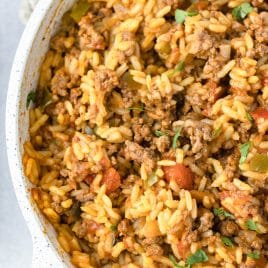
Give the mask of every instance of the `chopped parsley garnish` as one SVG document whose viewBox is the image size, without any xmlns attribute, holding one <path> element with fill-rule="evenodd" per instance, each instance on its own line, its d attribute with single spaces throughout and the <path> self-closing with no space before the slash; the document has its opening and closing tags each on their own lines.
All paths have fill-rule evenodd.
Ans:
<svg viewBox="0 0 268 268">
<path fill-rule="evenodd" d="M 233 9 L 232 14 L 234 18 L 235 16 L 236 20 L 241 21 L 253 10 L 253 7 L 248 3 L 243 3 Z"/>
<path fill-rule="evenodd" d="M 188 16 L 190 17 L 198 15 L 198 12 L 197 11 L 193 11 L 189 12 L 179 9 L 178 8 L 175 12 L 175 19 L 178 24 L 180 24 L 184 23 L 186 17 Z"/>
<path fill-rule="evenodd" d="M 219 217 L 220 216 L 225 216 L 223 217 L 234 219 L 235 217 L 230 213 L 221 208 L 214 208 L 213 211 L 214 215 Z"/>
<path fill-rule="evenodd" d="M 252 219 L 248 219 L 250 220 L 247 220 L 245 224 L 248 229 L 252 231 L 258 231 L 257 225 L 256 222 L 255 223 Z"/>
<path fill-rule="evenodd" d="M 169 134 L 166 132 L 164 132 L 157 130 L 154 132 L 157 137 L 165 136 Z"/>
<path fill-rule="evenodd" d="M 111 231 L 117 231 L 118 223 L 117 224 L 111 225 L 110 228 Z"/>
<path fill-rule="evenodd" d="M 245 161 L 248 155 L 250 147 L 251 147 L 251 142 L 247 142 L 245 143 L 241 145 L 240 145 L 239 149 L 240 147 L 240 152 L 241 156 L 239 162 L 239 164 L 243 164 Z"/>
<path fill-rule="evenodd" d="M 214 139 L 219 136 L 219 135 L 222 130 L 222 126 L 219 127 L 213 131 L 212 135 L 212 139 Z"/>
<path fill-rule="evenodd" d="M 177 147 L 177 141 L 180 136 L 181 130 L 180 128 L 179 130 L 177 130 L 173 138 L 172 147 L 174 149 L 178 148 Z"/>
<path fill-rule="evenodd" d="M 205 252 L 201 249 L 198 250 L 192 255 L 187 258 L 186 263 L 186 264 L 190 266 L 194 264 L 208 261 L 208 258 Z"/>
<path fill-rule="evenodd" d="M 246 117 L 248 120 L 248 121 L 252 122 L 253 120 L 252 115 L 251 117 L 250 113 L 246 112 Z"/>
<path fill-rule="evenodd" d="M 184 61 L 180 61 L 178 65 L 175 67 L 174 72 L 180 72 L 184 70 L 185 68 L 185 62 Z"/>
<path fill-rule="evenodd" d="M 183 268 L 183 266 L 179 265 L 174 256 L 173 255 L 169 255 L 169 258 L 172 263 L 174 268 Z"/>
<path fill-rule="evenodd" d="M 229 247 L 233 247 L 234 246 L 233 242 L 229 237 L 223 236 L 221 238 L 222 243 L 226 246 Z"/>
<path fill-rule="evenodd" d="M 260 252 L 259 251 L 256 251 L 252 252 L 246 255 L 249 257 L 253 259 L 259 259 L 260 257 Z"/>
<path fill-rule="evenodd" d="M 35 103 L 36 97 L 36 92 L 34 91 L 30 91 L 28 95 L 27 96 L 26 104 L 26 108 L 28 108 L 30 104 L 30 102 Z"/>
</svg>

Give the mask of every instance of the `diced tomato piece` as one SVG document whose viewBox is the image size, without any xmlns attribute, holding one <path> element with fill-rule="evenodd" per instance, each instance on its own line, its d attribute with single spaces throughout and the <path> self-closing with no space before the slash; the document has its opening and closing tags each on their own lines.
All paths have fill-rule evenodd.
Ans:
<svg viewBox="0 0 268 268">
<path fill-rule="evenodd" d="M 268 109 L 266 108 L 257 108 L 255 111 L 251 112 L 252 117 L 256 120 L 259 118 L 261 118 L 268 119 Z"/>
<path fill-rule="evenodd" d="M 103 172 L 102 184 L 103 182 L 106 186 L 106 193 L 108 193 L 108 194 L 115 191 L 116 189 L 120 187 L 121 183 L 121 180 L 120 175 L 115 169 L 111 167 Z"/>
<path fill-rule="evenodd" d="M 177 248 L 180 255 L 182 259 L 186 259 L 188 255 L 189 251 L 189 244 L 184 241 L 179 241 L 177 245 Z"/>
<path fill-rule="evenodd" d="M 176 164 L 172 166 L 167 166 L 163 168 L 164 174 L 165 179 L 168 181 L 175 180 L 176 182 L 179 186 L 180 187 L 184 189 L 192 189 L 193 187 L 194 175 L 190 169 L 182 164 L 176 163 L 178 164 Z"/>
<path fill-rule="evenodd" d="M 195 5 L 198 11 L 199 10 L 203 10 L 207 8 L 208 6 L 208 1 L 204 1 L 200 0 L 202 1 L 197 1 Z"/>
<path fill-rule="evenodd" d="M 109 169 L 107 168 L 111 167 L 111 163 L 108 157 L 106 156 L 104 156 L 100 161 L 100 165 L 101 165 L 103 169 Z"/>
</svg>

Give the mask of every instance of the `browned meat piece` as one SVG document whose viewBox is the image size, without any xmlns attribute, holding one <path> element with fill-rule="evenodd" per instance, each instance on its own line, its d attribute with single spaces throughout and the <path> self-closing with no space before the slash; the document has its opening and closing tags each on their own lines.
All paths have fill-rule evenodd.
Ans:
<svg viewBox="0 0 268 268">
<path fill-rule="evenodd" d="M 135 123 L 132 125 L 132 129 L 134 133 L 134 141 L 138 143 L 140 143 L 144 140 L 146 141 L 150 141 L 152 139 L 151 128 L 146 124 Z M 141 121 L 143 121 L 142 119 Z"/>
<path fill-rule="evenodd" d="M 197 57 L 202 59 L 206 59 L 215 52 L 216 38 L 208 33 L 207 31 L 203 30 L 204 31 L 196 30 L 196 32 L 194 33 L 196 36 L 195 42 L 191 42 L 190 47 L 190 53 L 195 54 Z"/>
<path fill-rule="evenodd" d="M 86 189 L 80 189 L 82 190 L 78 190 L 78 192 L 75 196 L 76 200 L 77 200 L 81 202 L 86 202 L 94 199 L 95 196 L 94 195 L 91 191 L 90 193 L 90 190 Z"/>
<path fill-rule="evenodd" d="M 235 222 L 234 221 L 226 220 L 227 221 L 222 221 L 220 224 L 220 232 L 225 236 L 231 236 L 236 235 L 239 229 L 239 228 Z"/>
<path fill-rule="evenodd" d="M 86 219 L 87 220 L 83 220 L 83 221 L 80 225 L 77 233 L 76 233 L 79 238 L 83 238 L 84 237 L 88 234 L 94 234 L 98 228 L 100 228 L 101 225 L 92 220 Z"/>
<path fill-rule="evenodd" d="M 99 68 L 95 73 L 95 77 L 94 80 L 96 89 L 105 92 L 109 92 L 115 87 L 119 84 L 117 76 L 115 72 L 111 70 L 103 68 Z"/>
<path fill-rule="evenodd" d="M 87 162 L 78 161 L 73 164 L 73 168 L 71 172 L 74 179 L 79 182 L 84 180 L 91 172 L 90 166 L 88 162 Z"/>
<path fill-rule="evenodd" d="M 63 209 L 59 202 L 54 201 L 54 202 L 51 203 L 51 207 L 59 214 L 61 214 L 63 211 Z"/>
<path fill-rule="evenodd" d="M 213 213 L 206 209 L 200 209 L 200 225 L 198 229 L 198 230 L 200 233 L 205 232 L 212 228 L 213 224 L 213 220 L 214 216 Z"/>
<path fill-rule="evenodd" d="M 221 203 L 224 207 L 237 217 L 241 218 L 246 218 L 250 216 L 255 215 L 258 213 L 259 202 L 257 199 L 246 192 L 240 191 L 224 191 L 220 193 L 220 197 Z"/>
<path fill-rule="evenodd" d="M 240 156 L 240 152 L 237 150 L 235 150 L 234 153 L 233 153 L 227 157 L 227 162 L 225 166 L 225 172 L 228 178 L 232 179 L 235 175 L 239 175 L 236 173 L 240 173 L 238 171 L 238 165 Z"/>
<path fill-rule="evenodd" d="M 262 248 L 263 244 L 263 240 L 256 235 L 258 234 L 254 231 L 246 230 L 240 230 L 237 237 L 235 237 L 235 242 L 239 244 L 242 248 L 248 248 L 248 249 L 252 248 L 258 250 L 259 250 Z"/>
<path fill-rule="evenodd" d="M 92 19 L 93 17 L 91 13 L 88 13 L 87 16 L 84 16 L 79 23 L 79 33 L 78 31 L 79 39 L 79 43 L 82 50 L 87 50 L 91 49 L 104 50 L 105 48 L 105 41 L 103 36 L 93 28 L 93 21 Z"/>
<path fill-rule="evenodd" d="M 51 81 L 51 89 L 53 94 L 61 96 L 66 96 L 68 92 L 68 83 L 70 79 L 70 78 L 65 72 L 63 68 L 61 69 L 60 69 L 56 72 Z"/>
<path fill-rule="evenodd" d="M 72 88 L 70 94 L 70 101 L 75 104 L 79 103 L 78 102 L 78 99 L 81 95 L 82 93 L 80 89 L 78 88 Z"/>
<path fill-rule="evenodd" d="M 192 147 L 191 151 L 195 154 L 195 158 L 198 159 L 203 156 L 209 155 L 208 154 L 208 147 L 207 145 L 210 140 L 211 142 L 212 136 L 212 126 L 205 123 L 191 120 L 186 120 L 185 123 L 184 131 L 187 137 L 188 136 L 189 136 L 191 143 Z"/>
<path fill-rule="evenodd" d="M 256 22 L 256 24 L 250 24 L 255 26 L 253 26 L 255 29 L 255 34 L 256 40 L 260 43 L 268 44 L 268 12 L 261 12 L 258 16 L 258 18 Z"/>
<path fill-rule="evenodd" d="M 145 238 L 142 242 L 142 244 L 144 244 L 146 246 L 153 244 L 162 244 L 163 242 L 163 238 L 160 236 L 156 236 L 158 237 L 149 238 Z"/>
<path fill-rule="evenodd" d="M 211 79 L 215 80 L 219 79 L 217 77 L 218 70 L 219 72 L 221 70 L 223 65 L 225 64 L 227 60 L 223 56 L 219 55 L 214 56 L 213 54 L 211 57 L 210 55 L 204 67 L 203 72 L 203 78 Z"/>
<path fill-rule="evenodd" d="M 128 219 L 124 219 L 119 223 L 117 228 L 120 236 L 125 235 L 127 235 L 129 231 L 130 226 L 129 221 Z"/>
<path fill-rule="evenodd" d="M 148 246 L 147 245 L 146 251 L 146 255 L 149 256 L 159 256 L 163 255 L 164 251 L 163 251 L 162 247 L 157 244 L 153 244 Z"/>
<path fill-rule="evenodd" d="M 124 151 L 126 159 L 131 160 L 139 164 L 145 163 L 145 164 L 148 169 L 148 170 L 152 171 L 154 167 L 155 167 L 156 161 L 153 157 L 153 156 L 152 152 L 148 149 L 144 149 L 143 147 L 138 144 L 134 142 L 128 141 L 126 141 L 125 144 L 126 146 Z"/>
</svg>

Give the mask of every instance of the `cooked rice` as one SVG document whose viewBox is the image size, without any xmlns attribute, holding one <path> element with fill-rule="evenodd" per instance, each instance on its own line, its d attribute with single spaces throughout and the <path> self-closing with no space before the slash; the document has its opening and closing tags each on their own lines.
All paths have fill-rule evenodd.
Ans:
<svg viewBox="0 0 268 268">
<path fill-rule="evenodd" d="M 266 1 L 221 0 L 188 2 L 171 0 L 128 1 L 112 0 L 90 1 L 83 2 L 88 9 L 76 23 L 72 18 L 77 6 L 64 15 L 59 33 L 51 40 L 51 45 L 41 68 L 35 103 L 29 111 L 30 122 L 29 133 L 31 139 L 24 144 L 23 162 L 25 174 L 33 185 L 31 193 L 39 208 L 56 229 L 60 246 L 71 255 L 72 264 L 77 267 L 191 267 L 266 267 L 268 263 L 267 243 L 268 221 L 268 62 L 268 5 Z M 240 21 L 236 19 L 233 10 L 241 7 L 248 2 L 253 9 Z M 176 8 L 198 13 L 184 13 L 185 21 L 181 24 L 176 22 L 174 16 Z M 196 256 L 197 252 L 204 254 L 202 258 Z"/>
</svg>

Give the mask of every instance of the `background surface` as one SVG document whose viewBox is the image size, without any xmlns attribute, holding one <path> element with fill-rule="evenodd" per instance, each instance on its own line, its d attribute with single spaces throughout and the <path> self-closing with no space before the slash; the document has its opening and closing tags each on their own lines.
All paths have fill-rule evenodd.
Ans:
<svg viewBox="0 0 268 268">
<path fill-rule="evenodd" d="M 0 149 L 0 231 L 0 268 L 26 268 L 31 267 L 32 247 L 31 237 L 18 206 L 14 191 L 12 185 L 9 172 L 6 154 L 5 135 L 5 104 L 9 75 L 12 63 L 17 46 L 24 27 L 19 20 L 18 15 L 20 3 L 20 0 L 0 0 Z"/>
</svg>

